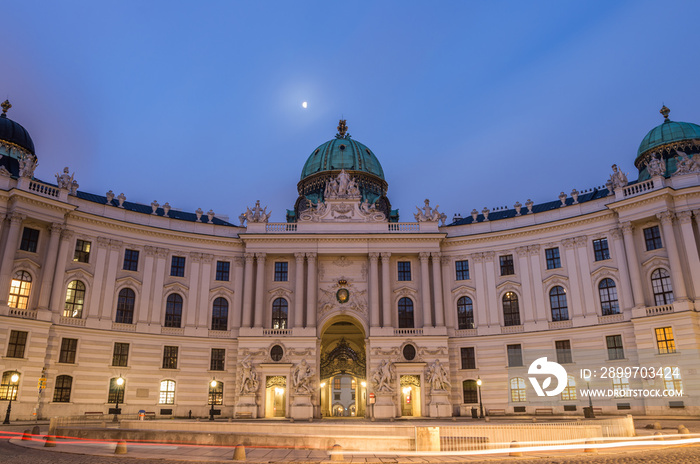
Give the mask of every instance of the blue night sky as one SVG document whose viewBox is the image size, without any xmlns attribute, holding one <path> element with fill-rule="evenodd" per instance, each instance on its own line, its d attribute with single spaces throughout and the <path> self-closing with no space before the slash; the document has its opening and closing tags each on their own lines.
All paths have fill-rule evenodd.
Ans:
<svg viewBox="0 0 700 464">
<path fill-rule="evenodd" d="M 382 163 L 389 186 L 388 197 L 404 221 L 412 221 L 415 208 L 427 197 L 451 218 L 456 211 L 465 216 L 477 208 L 556 200 L 558 194 L 605 184 L 615 162 L 634 180 L 637 176 L 633 163 L 641 138 L 664 119 L 658 112 L 664 102 L 671 110 L 670 119 L 700 123 L 698 1 L 554 1 L 548 2 L 496 1 L 248 2 L 226 1 L 42 1 L 3 2 L 0 98 L 13 102 L 8 115 L 31 133 L 40 160 L 35 176 L 54 183 L 54 174 L 69 166 L 82 190 L 97 194 L 125 192 L 128 200 L 149 204 L 153 199 L 187 211 L 211 209 L 237 223 L 237 216 L 258 199 L 273 211 L 272 221 L 283 221 L 285 209 L 293 207 L 301 168 L 312 150 L 335 135 L 339 117 L 345 117 L 352 137 L 370 147 Z"/>
</svg>

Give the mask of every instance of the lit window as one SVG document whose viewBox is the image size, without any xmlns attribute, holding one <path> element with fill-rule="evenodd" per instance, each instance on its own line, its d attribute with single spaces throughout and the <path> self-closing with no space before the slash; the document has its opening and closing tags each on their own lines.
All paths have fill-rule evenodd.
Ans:
<svg viewBox="0 0 700 464">
<path fill-rule="evenodd" d="M 115 321 L 116 323 L 133 324 L 133 319 L 135 300 L 135 294 L 133 290 L 129 288 L 125 288 L 119 291 L 118 298 L 117 309 Z"/>
<path fill-rule="evenodd" d="M 278 298 L 273 301 L 272 310 L 272 329 L 286 329 L 288 320 L 288 303 L 286 299 L 282 298 Z"/>
<path fill-rule="evenodd" d="M 664 327 L 662 328 L 656 328 L 655 331 L 657 346 L 659 354 L 671 354 L 676 352 L 675 342 L 672 327 Z"/>
<path fill-rule="evenodd" d="M 111 378 L 110 380 L 108 398 L 108 403 L 124 403 L 125 382 L 120 385 L 118 383 L 118 378 Z"/>
<path fill-rule="evenodd" d="M 163 356 L 163 360 L 162 369 L 177 369 L 178 353 L 178 346 L 164 346 Z"/>
<path fill-rule="evenodd" d="M 89 263 L 89 259 L 91 246 L 91 242 L 79 239 L 76 242 L 76 244 L 73 261 L 78 262 L 85 263 Z"/>
<path fill-rule="evenodd" d="M 212 330 L 227 330 L 228 314 L 229 305 L 227 300 L 223 297 L 219 297 L 214 300 L 212 310 L 212 322 L 211 326 Z"/>
<path fill-rule="evenodd" d="M 567 385 L 563 391 L 561 395 L 562 400 L 567 401 L 572 401 L 577 399 L 575 379 L 573 375 L 567 375 Z"/>
<path fill-rule="evenodd" d="M 549 294 L 551 307 L 552 321 L 564 321 L 569 319 L 566 292 L 562 286 L 556 286 L 551 289 Z"/>
<path fill-rule="evenodd" d="M 159 400 L 159 404 L 174 404 L 175 386 L 175 381 L 171 380 L 163 380 L 160 385 Z"/>
<path fill-rule="evenodd" d="M 559 251 L 558 247 L 553 248 L 545 249 L 546 265 L 547 269 L 553 269 L 561 267 L 561 263 Z"/>
<path fill-rule="evenodd" d="M 683 389 L 682 381 L 679 367 L 669 367 L 664 369 L 664 386 L 665 390 L 673 390 L 680 393 Z"/>
<path fill-rule="evenodd" d="M 650 251 L 664 247 L 662 246 L 661 238 L 659 226 L 654 226 L 652 227 L 643 229 L 644 236 L 645 240 L 646 250 Z"/>
<path fill-rule="evenodd" d="M 624 377 L 618 378 L 612 378 L 613 392 L 615 397 L 619 397 L 624 396 L 622 392 L 630 389 L 629 379 Z"/>
<path fill-rule="evenodd" d="M 607 237 L 602 239 L 593 240 L 594 255 L 595 261 L 598 261 L 610 259 Z"/>
<path fill-rule="evenodd" d="M 471 298 L 464 296 L 459 298 L 457 305 L 458 313 L 458 329 L 474 329 L 473 304 Z"/>
<path fill-rule="evenodd" d="M 670 304 L 674 301 L 674 297 L 669 272 L 665 269 L 661 268 L 653 271 L 651 276 L 652 288 L 656 306 Z"/>
<path fill-rule="evenodd" d="M 341 378 L 339 377 L 335 377 L 334 380 L 334 389 L 337 390 L 341 389 Z"/>
<path fill-rule="evenodd" d="M 511 402 L 526 402 L 526 385 L 524 379 L 519 377 L 511 378 L 510 382 Z"/>
<path fill-rule="evenodd" d="M 16 400 L 19 387 L 19 380 L 13 384 L 12 380 L 12 376 L 16 374 L 20 376 L 19 372 L 13 371 L 4 371 L 0 383 L 0 400 Z"/>
<path fill-rule="evenodd" d="M 414 328 L 414 315 L 413 302 L 410 298 L 406 297 L 402 297 L 398 303 L 398 316 L 399 328 Z"/>
<path fill-rule="evenodd" d="M 520 325 L 519 305 L 518 300 L 518 296 L 513 292 L 506 292 L 502 298 L 504 319 L 504 326 L 511 326 Z"/>
<path fill-rule="evenodd" d="M 223 389 L 224 385 L 223 382 L 217 381 L 215 386 L 212 386 L 210 382 L 209 388 L 208 405 L 223 405 Z"/>
<path fill-rule="evenodd" d="M 17 271 L 11 283 L 8 301 L 8 306 L 19 309 L 27 309 L 31 286 L 32 277 L 27 271 Z"/>
<path fill-rule="evenodd" d="M 459 260 L 461 261 L 456 261 L 455 265 L 456 269 L 456 280 L 469 280 L 470 276 L 469 275 L 469 264 L 467 260 Z"/>
<path fill-rule="evenodd" d="M 274 281 L 288 281 L 288 262 L 275 262 Z"/>
<path fill-rule="evenodd" d="M 606 278 L 599 283 L 599 293 L 601 304 L 602 315 L 604 316 L 616 314 L 620 314 L 617 291 L 615 282 L 612 279 Z"/>
<path fill-rule="evenodd" d="M 66 298 L 63 314 L 64 317 L 81 318 L 84 305 L 85 295 L 85 285 L 80 281 L 75 280 L 70 282 L 67 289 Z"/>
<path fill-rule="evenodd" d="M 166 309 L 164 325 L 166 327 L 170 327 L 177 328 L 181 327 L 181 323 L 183 303 L 183 298 L 178 294 L 174 293 L 169 295 L 166 301 Z"/>
<path fill-rule="evenodd" d="M 70 402 L 70 398 L 72 385 L 72 377 L 67 375 L 61 375 L 56 377 L 56 381 L 53 398 L 53 402 Z"/>
</svg>

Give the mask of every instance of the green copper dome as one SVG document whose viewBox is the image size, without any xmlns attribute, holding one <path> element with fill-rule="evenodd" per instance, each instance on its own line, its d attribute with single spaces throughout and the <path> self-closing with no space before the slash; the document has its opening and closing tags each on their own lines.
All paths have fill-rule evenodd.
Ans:
<svg viewBox="0 0 700 464">
<path fill-rule="evenodd" d="M 314 150 L 308 158 L 302 170 L 301 179 L 323 171 L 339 171 L 343 169 L 350 171 L 357 171 L 372 174 L 384 180 L 384 172 L 377 158 L 367 146 L 350 138 L 350 134 L 346 134 L 347 128 L 342 120 L 336 138 L 322 144 Z"/>
<path fill-rule="evenodd" d="M 700 128 L 697 124 L 672 121 L 668 118 L 669 110 L 664 106 L 661 111 L 665 118 L 664 122 L 649 131 L 642 141 L 639 147 L 637 157 L 639 157 L 646 152 L 664 145 L 671 143 L 694 139 L 700 139 Z"/>
</svg>

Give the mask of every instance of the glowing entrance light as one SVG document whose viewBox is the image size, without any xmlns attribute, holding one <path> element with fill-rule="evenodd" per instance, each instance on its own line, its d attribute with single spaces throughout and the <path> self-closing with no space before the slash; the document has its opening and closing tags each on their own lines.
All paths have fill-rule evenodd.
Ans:
<svg viewBox="0 0 700 464">
<path fill-rule="evenodd" d="M 284 388 L 276 387 L 275 386 L 274 392 L 275 390 L 275 394 L 280 395 L 284 394 Z"/>
</svg>

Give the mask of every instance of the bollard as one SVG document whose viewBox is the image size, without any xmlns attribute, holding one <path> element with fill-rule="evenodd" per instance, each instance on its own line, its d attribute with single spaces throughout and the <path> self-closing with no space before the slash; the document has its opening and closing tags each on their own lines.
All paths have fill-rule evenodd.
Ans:
<svg viewBox="0 0 700 464">
<path fill-rule="evenodd" d="M 30 429 L 26 429 L 23 433 L 22 439 L 20 440 L 25 441 L 31 441 L 31 433 Z"/>
<path fill-rule="evenodd" d="M 690 432 L 688 428 L 683 425 L 682 425 L 678 427 L 678 433 L 681 434 L 690 434 Z"/>
<path fill-rule="evenodd" d="M 655 440 L 658 441 L 664 441 L 663 433 L 661 432 L 655 432 L 654 435 L 656 437 Z"/>
<path fill-rule="evenodd" d="M 594 447 L 587 447 L 589 448 L 584 448 L 584 452 L 587 453 L 598 453 L 598 449 Z M 591 445 L 596 444 L 596 441 L 594 440 L 586 440 L 585 443 L 587 445 Z"/>
<path fill-rule="evenodd" d="M 523 453 L 519 451 L 511 451 L 509 454 L 509 456 L 514 457 L 522 457 L 523 455 Z M 513 449 L 518 448 L 520 447 L 517 441 L 512 441 L 510 445 L 510 448 Z"/>
<path fill-rule="evenodd" d="M 344 461 L 344 459 L 342 451 L 342 446 L 338 444 L 336 444 L 332 447 L 330 460 L 333 461 Z"/>
<path fill-rule="evenodd" d="M 240 444 L 239 444 L 235 446 L 234 454 L 233 455 L 232 460 L 242 461 L 246 461 L 246 453 L 244 445 Z"/>
<path fill-rule="evenodd" d="M 33 436 L 37 436 L 40 435 L 40 427 L 37 425 L 36 425 L 32 428 L 31 433 Z"/>
<path fill-rule="evenodd" d="M 51 435 L 48 435 L 44 438 L 46 439 L 44 447 L 56 447 L 55 436 Z"/>
<path fill-rule="evenodd" d="M 125 440 L 119 440 L 116 445 L 114 454 L 127 454 L 127 444 Z"/>
<path fill-rule="evenodd" d="M 654 422 L 653 427 L 654 430 L 661 430 L 662 428 L 660 422 Z"/>
</svg>

